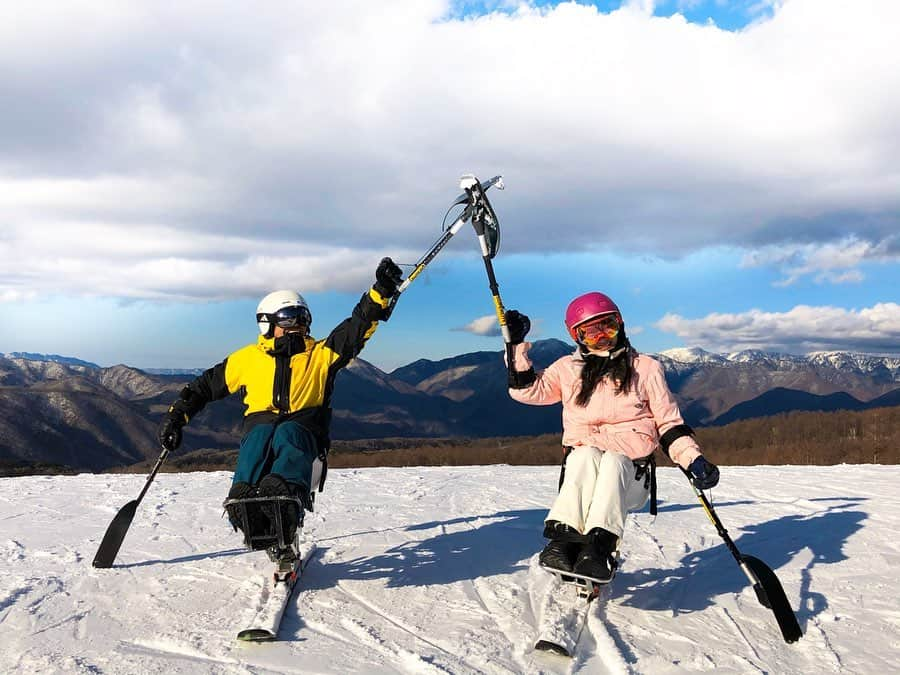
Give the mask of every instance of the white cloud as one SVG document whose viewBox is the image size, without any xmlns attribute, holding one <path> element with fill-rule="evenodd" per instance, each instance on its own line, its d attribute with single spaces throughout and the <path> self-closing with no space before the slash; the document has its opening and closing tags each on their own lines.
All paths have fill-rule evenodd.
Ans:
<svg viewBox="0 0 900 675">
<path fill-rule="evenodd" d="M 494 200 L 501 219 L 517 224 L 504 243 L 505 252 L 569 250 L 615 246 L 658 254 L 676 254 L 712 245 L 763 246 L 785 242 L 822 243 L 853 235 L 859 242 L 880 242 L 898 229 L 900 206 L 900 51 L 894 46 L 900 3 L 791 0 L 775 6 L 773 16 L 736 33 L 649 14 L 654 2 L 638 0 L 609 15 L 576 3 L 454 21 L 445 0 L 400 0 L 378 4 L 349 0 L 323 4 L 286 2 L 221 5 L 74 0 L 48 9 L 40 3 L 5 3 L 0 10 L 0 101 L 15 102 L 0 109 L 0 225 L 14 254 L 14 268 L 0 280 L 0 293 L 73 289 L 96 294 L 123 287 L 136 296 L 157 297 L 169 278 L 181 280 L 186 298 L 243 292 L 232 271 L 264 272 L 254 261 L 283 241 L 325 287 L 345 284 L 345 268 L 364 270 L 367 257 L 423 249 L 431 242 L 461 172 L 504 173 L 509 190 Z M 132 274 L 135 257 L 120 265 L 108 240 L 96 245 L 81 227 L 103 222 L 109 240 L 133 240 L 130 248 L 151 250 L 144 272 L 165 274 L 162 280 Z M 23 234 L 41 228 L 46 239 L 68 242 L 61 264 L 48 276 L 43 255 Z M 824 268 L 814 260 L 798 267 L 817 264 L 830 280 L 853 280 L 852 267 Z M 184 262 L 183 272 L 165 269 L 169 258 Z M 167 239 L 146 236 L 155 228 Z"/>
<path fill-rule="evenodd" d="M 816 279 L 819 283 L 826 282 L 826 281 L 834 284 L 853 283 L 861 283 L 866 278 L 860 270 L 850 270 L 840 273 L 823 273 L 817 276 Z"/>
<path fill-rule="evenodd" d="M 12 233 L 11 241 L 0 245 L 3 255 L 5 276 L 30 279 L 30 294 L 56 292 L 62 287 L 68 294 L 178 300 L 220 300 L 238 297 L 255 297 L 274 288 L 296 288 L 304 292 L 327 291 L 364 291 L 374 280 L 374 270 L 383 255 L 383 251 L 335 246 L 324 242 L 295 242 L 270 235 L 219 235 L 213 232 L 192 232 L 165 225 L 121 227 L 117 225 L 84 222 L 61 228 L 43 227 L 23 228 Z M 19 301 L 26 292 L 10 289 L 0 293 L 0 301 Z M 421 252 L 397 250 L 396 262 L 415 261 Z"/>
<path fill-rule="evenodd" d="M 20 302 L 34 298 L 34 292 L 23 292 L 12 289 L 8 289 L 0 291 L 0 304 L 10 302 Z"/>
<path fill-rule="evenodd" d="M 656 6 L 656 0 L 623 0 L 622 5 L 623 8 L 635 10 L 649 16 L 652 15 Z"/>
<path fill-rule="evenodd" d="M 466 325 L 454 330 L 471 333 L 482 336 L 500 336 L 501 332 L 496 315 L 492 314 L 475 319 Z"/>
<path fill-rule="evenodd" d="M 817 283 L 860 283 L 865 277 L 857 267 L 864 263 L 900 263 L 900 237 L 893 235 L 876 244 L 851 237 L 832 242 L 811 244 L 783 244 L 764 247 L 745 255 L 741 263 L 743 267 L 775 266 L 786 276 L 774 284 L 778 286 L 789 286 L 806 276 L 812 276 Z"/>
<path fill-rule="evenodd" d="M 873 353 L 900 353 L 900 304 L 888 302 L 857 310 L 826 306 L 799 305 L 786 312 L 765 312 L 755 309 L 744 313 L 728 314 L 713 313 L 699 319 L 688 319 L 676 314 L 667 314 L 654 325 L 659 330 L 677 335 L 689 346 L 697 346 L 714 351 L 735 351 L 743 349 L 757 349 L 793 352 L 806 352 L 818 350 L 848 350 Z"/>
<path fill-rule="evenodd" d="M 455 331 L 466 332 L 481 336 L 494 337 L 502 336 L 502 333 L 496 315 L 490 314 L 476 319 L 465 325 L 454 329 Z M 531 320 L 530 330 L 526 339 L 530 341 L 542 339 L 544 320 L 540 318 L 536 318 Z M 639 328 L 632 332 L 638 333 L 643 330 Z"/>
<path fill-rule="evenodd" d="M 759 0 L 755 2 L 751 1 L 746 11 L 749 16 L 758 16 L 765 15 L 780 8 L 786 0 Z"/>
</svg>

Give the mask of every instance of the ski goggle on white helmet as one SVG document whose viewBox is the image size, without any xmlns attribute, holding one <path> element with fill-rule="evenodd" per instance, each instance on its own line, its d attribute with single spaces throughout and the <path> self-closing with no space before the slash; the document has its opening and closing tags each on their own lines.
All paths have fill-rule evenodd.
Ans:
<svg viewBox="0 0 900 675">
<path fill-rule="evenodd" d="M 312 318 L 307 304 L 304 299 L 299 293 L 289 290 L 281 290 L 270 293 L 261 300 L 257 308 L 256 318 L 259 330 L 263 336 L 270 337 L 276 325 L 285 329 L 294 328 L 301 325 L 308 327 L 311 325 Z"/>
</svg>

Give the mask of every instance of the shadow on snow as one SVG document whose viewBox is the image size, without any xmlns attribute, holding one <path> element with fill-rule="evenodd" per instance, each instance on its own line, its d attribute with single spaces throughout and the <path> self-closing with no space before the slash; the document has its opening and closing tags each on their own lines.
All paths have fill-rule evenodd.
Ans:
<svg viewBox="0 0 900 675">
<path fill-rule="evenodd" d="M 192 562 L 203 560 L 240 555 L 248 553 L 247 549 L 241 548 L 237 548 L 227 550 L 201 553 L 177 557 L 165 560 L 161 559 L 155 559 L 132 563 L 115 564 L 113 568 L 122 569 L 136 568 L 161 564 L 174 564 Z"/>
<path fill-rule="evenodd" d="M 417 586 L 452 583 L 458 581 L 509 573 L 527 568 L 529 558 L 543 547 L 545 541 L 541 536 L 546 509 L 505 511 L 491 514 L 428 522 L 401 528 L 405 532 L 424 532 L 435 530 L 433 535 L 419 540 L 406 542 L 391 548 L 379 555 L 338 562 L 327 562 L 311 574 L 306 587 L 311 588 L 332 586 L 337 580 L 363 580 L 383 578 L 388 580 L 387 587 Z"/>
<path fill-rule="evenodd" d="M 800 598 L 797 616 L 802 625 L 828 607 L 828 601 L 821 592 L 813 590 L 812 568 L 816 566 L 837 563 L 848 559 L 842 548 L 850 537 L 862 528 L 868 514 L 852 509 L 867 498 L 844 497 L 812 499 L 808 501 L 838 501 L 821 512 L 810 515 L 790 515 L 743 527 L 739 538 L 730 533 L 739 552 L 761 559 L 776 572 L 808 548 L 813 557 L 801 572 Z M 626 561 L 623 571 L 616 578 L 616 595 L 621 604 L 642 609 L 671 611 L 676 614 L 702 610 L 714 604 L 717 595 L 742 592 L 750 584 L 723 542 L 711 548 L 685 554 L 673 569 L 628 570 Z M 797 608 L 796 596 L 787 591 L 792 607 Z M 716 536 L 711 524 L 705 524 L 712 529 L 711 536 Z M 691 508 L 702 508 L 697 504 Z"/>
<path fill-rule="evenodd" d="M 529 559 L 546 544 L 541 535 L 546 508 L 508 511 L 428 522 L 396 529 L 411 533 L 435 531 L 429 536 L 395 546 L 378 555 L 316 565 L 315 572 L 304 579 L 303 587 L 310 589 L 330 587 L 340 580 L 386 579 L 388 587 L 437 585 L 514 572 L 527 568 Z M 852 509 L 866 498 L 842 497 L 807 500 L 836 503 L 813 515 L 790 515 L 742 527 L 740 536 L 732 536 L 739 551 L 759 558 L 776 571 L 808 548 L 812 557 L 801 573 L 800 600 L 797 615 L 802 624 L 829 607 L 825 595 L 813 589 L 812 569 L 817 565 L 832 564 L 848 560 L 842 549 L 847 540 L 863 526 L 867 513 Z M 718 595 L 741 593 L 749 584 L 723 542 L 710 548 L 686 553 L 673 568 L 628 569 L 627 558 L 615 581 L 613 595 L 620 604 L 641 609 L 687 613 L 713 606 Z M 233 549 L 162 560 L 149 560 L 115 567 L 131 568 L 245 554 L 245 549 Z M 660 507 L 660 513 L 702 508 L 698 505 L 666 504 Z M 747 500 L 716 503 L 718 512 L 729 506 L 755 503 Z M 710 529 L 710 537 L 717 537 L 710 523 L 697 523 Z M 793 607 L 797 607 L 793 594 L 787 593 Z M 318 542 L 324 551 L 329 537 Z"/>
<path fill-rule="evenodd" d="M 388 588 L 442 584 L 507 573 L 527 568 L 529 559 L 546 543 L 541 534 L 546 509 L 530 509 L 428 522 L 402 528 L 406 532 L 437 530 L 432 536 L 396 546 L 379 555 L 323 564 L 304 584 L 309 588 L 329 587 L 339 580 L 386 579 Z M 838 502 L 813 515 L 790 515 L 740 528 L 740 536 L 731 535 L 740 552 L 760 558 L 776 572 L 808 548 L 812 557 L 801 572 L 798 617 L 802 625 L 829 607 L 825 595 L 814 589 L 812 571 L 815 566 L 837 563 L 847 560 L 843 547 L 850 537 L 862 528 L 868 514 L 853 508 L 866 498 L 842 497 L 808 500 L 822 502 Z M 655 568 L 629 571 L 627 560 L 616 579 L 613 595 L 618 603 L 635 608 L 683 613 L 701 610 L 713 605 L 718 595 L 741 593 L 749 584 L 724 544 L 720 543 L 710 548 L 686 553 L 672 569 Z M 687 508 L 700 509 L 699 503 L 689 506 L 671 504 L 663 507 L 659 511 L 679 511 Z M 743 500 L 716 504 L 717 511 L 732 505 L 754 503 Z M 796 596 L 788 592 L 790 603 L 797 609 Z M 712 528 L 709 536 L 717 537 Z"/>
</svg>

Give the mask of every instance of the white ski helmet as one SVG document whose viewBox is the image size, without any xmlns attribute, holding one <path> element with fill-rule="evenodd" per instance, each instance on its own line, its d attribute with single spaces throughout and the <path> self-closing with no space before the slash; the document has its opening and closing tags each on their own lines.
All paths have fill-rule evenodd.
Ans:
<svg viewBox="0 0 900 675">
<path fill-rule="evenodd" d="M 266 337 L 272 337 L 275 325 L 281 325 L 285 327 L 302 324 L 309 327 L 312 319 L 308 306 L 303 297 L 295 291 L 289 290 L 279 290 L 268 294 L 260 302 L 257 308 L 256 317 L 260 333 Z"/>
</svg>

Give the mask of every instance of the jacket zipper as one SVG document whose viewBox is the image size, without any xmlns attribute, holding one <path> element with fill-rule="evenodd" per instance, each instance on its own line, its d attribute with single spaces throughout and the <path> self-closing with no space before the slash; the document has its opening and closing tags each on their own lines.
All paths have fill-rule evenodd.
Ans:
<svg viewBox="0 0 900 675">
<path fill-rule="evenodd" d="M 291 377 L 290 356 L 282 355 L 275 356 L 276 363 L 275 368 L 275 374 L 273 386 L 273 402 L 275 407 L 282 412 L 288 412 L 290 408 L 290 383 Z"/>
</svg>

